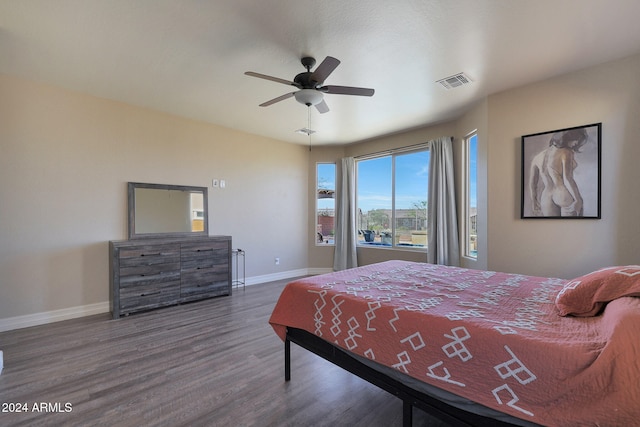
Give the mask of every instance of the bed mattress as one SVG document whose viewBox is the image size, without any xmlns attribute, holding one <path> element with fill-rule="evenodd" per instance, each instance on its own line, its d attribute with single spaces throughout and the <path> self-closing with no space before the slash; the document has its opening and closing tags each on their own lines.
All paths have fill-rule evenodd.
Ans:
<svg viewBox="0 0 640 427">
<path fill-rule="evenodd" d="M 600 315 L 588 317 L 561 317 L 554 302 L 557 295 L 567 284 L 567 280 L 441 266 L 401 261 L 387 262 L 293 281 L 286 286 L 269 320 L 277 334 L 284 340 L 287 326 L 303 329 L 362 358 L 384 366 L 412 379 L 524 421 L 552 426 L 609 425 L 634 425 L 640 417 L 640 342 L 637 332 L 640 326 L 640 299 L 631 297 L 619 298 L 609 303 Z"/>
</svg>

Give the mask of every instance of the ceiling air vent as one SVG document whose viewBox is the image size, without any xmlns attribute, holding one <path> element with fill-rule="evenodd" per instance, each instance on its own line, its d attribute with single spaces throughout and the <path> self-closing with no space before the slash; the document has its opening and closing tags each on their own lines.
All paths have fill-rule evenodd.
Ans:
<svg viewBox="0 0 640 427">
<path fill-rule="evenodd" d="M 472 81 L 468 76 L 463 73 L 460 73 L 447 77 L 435 82 L 441 84 L 445 88 L 449 90 L 463 85 L 470 84 Z"/>
</svg>

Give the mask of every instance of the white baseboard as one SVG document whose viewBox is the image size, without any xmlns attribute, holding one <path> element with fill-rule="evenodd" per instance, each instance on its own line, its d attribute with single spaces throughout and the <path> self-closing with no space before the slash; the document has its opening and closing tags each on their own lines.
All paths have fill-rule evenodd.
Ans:
<svg viewBox="0 0 640 427">
<path fill-rule="evenodd" d="M 265 275 L 249 277 L 245 281 L 247 286 L 281 280 L 308 275 L 308 269 L 299 269 Z"/>
<path fill-rule="evenodd" d="M 98 303 L 33 314 L 0 319 L 0 332 L 47 324 L 59 321 L 98 314 L 106 313 L 110 311 L 110 306 L 109 301 Z M 246 278 L 246 286 L 303 276 L 312 275 L 324 274 L 332 271 L 332 269 L 315 269 L 307 268 L 302 269 Z"/>
<path fill-rule="evenodd" d="M 108 301 L 99 303 L 92 304 L 33 314 L 29 315 L 18 316 L 10 318 L 0 319 L 0 332 L 34 326 L 65 320 L 109 312 L 111 307 Z"/>
<path fill-rule="evenodd" d="M 304 269 L 294 270 L 266 275 L 250 277 L 246 279 L 246 286 L 281 280 L 289 279 L 297 277 L 312 275 L 317 275 L 332 272 L 332 269 L 320 268 L 306 268 Z"/>
<path fill-rule="evenodd" d="M 310 268 L 308 269 L 307 270 L 307 275 L 317 275 L 330 273 L 334 272 L 332 268 Z"/>
</svg>

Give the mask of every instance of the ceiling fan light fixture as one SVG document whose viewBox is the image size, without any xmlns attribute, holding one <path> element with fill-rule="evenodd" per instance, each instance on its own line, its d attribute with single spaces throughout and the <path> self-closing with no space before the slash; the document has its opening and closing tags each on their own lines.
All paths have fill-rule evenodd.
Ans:
<svg viewBox="0 0 640 427">
<path fill-rule="evenodd" d="M 323 99 L 323 93 L 317 90 L 313 89 L 302 89 L 294 94 L 296 100 L 300 103 L 304 105 L 310 106 L 319 104 Z"/>
</svg>

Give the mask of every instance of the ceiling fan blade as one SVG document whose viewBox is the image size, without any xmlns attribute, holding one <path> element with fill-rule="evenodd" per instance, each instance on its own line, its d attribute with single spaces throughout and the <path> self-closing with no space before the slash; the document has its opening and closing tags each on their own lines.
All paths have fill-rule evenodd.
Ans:
<svg viewBox="0 0 640 427">
<path fill-rule="evenodd" d="M 327 56 L 311 75 L 310 80 L 315 81 L 316 83 L 321 85 L 326 79 L 335 69 L 341 62 L 337 59 L 331 56 Z"/>
<path fill-rule="evenodd" d="M 329 108 L 324 99 L 319 103 L 315 105 L 315 106 L 319 113 L 323 114 L 329 112 Z"/>
<path fill-rule="evenodd" d="M 292 81 L 287 80 L 258 73 L 249 71 L 248 71 L 243 74 L 250 76 L 259 78 L 276 82 L 297 87 L 301 87 L 298 84 Z"/>
<path fill-rule="evenodd" d="M 362 96 L 371 96 L 375 93 L 374 89 L 366 88 L 354 87 L 342 86 L 328 85 L 317 89 L 323 92 L 331 94 L 355 95 Z"/>
<path fill-rule="evenodd" d="M 292 97 L 293 97 L 296 92 L 291 92 L 265 102 L 259 105 L 261 107 L 265 107 Z"/>
</svg>

